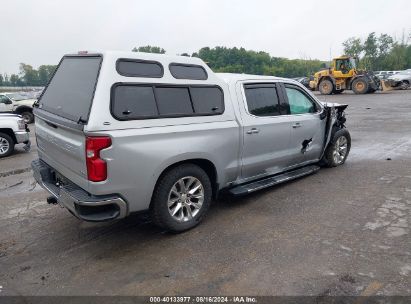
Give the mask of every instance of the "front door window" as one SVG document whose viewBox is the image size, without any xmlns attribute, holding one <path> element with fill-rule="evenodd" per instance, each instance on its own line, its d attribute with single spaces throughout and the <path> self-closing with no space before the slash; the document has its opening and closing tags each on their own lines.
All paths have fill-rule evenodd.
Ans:
<svg viewBox="0 0 411 304">
<path fill-rule="evenodd" d="M 9 103 L 9 99 L 5 96 L 0 96 L 0 104 L 8 104 Z"/>
<path fill-rule="evenodd" d="M 316 112 L 316 108 L 314 103 L 304 94 L 299 90 L 294 88 L 286 87 L 286 93 L 288 98 L 290 109 L 290 114 L 299 114 L 314 113 Z"/>
</svg>

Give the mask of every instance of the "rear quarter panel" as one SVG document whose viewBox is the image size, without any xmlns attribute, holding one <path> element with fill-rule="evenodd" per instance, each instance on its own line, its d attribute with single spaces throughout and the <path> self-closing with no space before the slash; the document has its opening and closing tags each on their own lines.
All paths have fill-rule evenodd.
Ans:
<svg viewBox="0 0 411 304">
<path fill-rule="evenodd" d="M 109 131 L 103 133 L 112 137 L 112 147 L 101 152 L 101 156 L 108 162 L 108 179 L 101 183 L 90 183 L 90 192 L 97 195 L 104 194 L 118 193 L 127 200 L 130 212 L 143 210 L 148 208 L 155 185 L 162 172 L 169 166 L 179 162 L 194 159 L 205 159 L 211 161 L 217 169 L 218 182 L 222 188 L 228 182 L 235 179 L 238 173 L 238 127 L 235 121 L 227 121 L 225 122 L 214 122 L 203 124 L 182 125 L 150 128 Z"/>
</svg>

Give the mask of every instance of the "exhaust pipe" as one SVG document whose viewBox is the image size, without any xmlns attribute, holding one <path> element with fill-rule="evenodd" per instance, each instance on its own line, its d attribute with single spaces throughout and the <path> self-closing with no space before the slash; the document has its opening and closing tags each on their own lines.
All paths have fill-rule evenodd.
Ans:
<svg viewBox="0 0 411 304">
<path fill-rule="evenodd" d="M 47 203 L 49 204 L 53 204 L 53 205 L 58 203 L 56 198 L 53 196 L 51 196 L 47 198 Z"/>
</svg>

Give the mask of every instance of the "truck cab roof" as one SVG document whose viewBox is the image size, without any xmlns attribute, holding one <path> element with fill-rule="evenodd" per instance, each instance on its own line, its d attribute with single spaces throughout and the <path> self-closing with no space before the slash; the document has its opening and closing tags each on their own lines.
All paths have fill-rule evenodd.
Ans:
<svg viewBox="0 0 411 304">
<path fill-rule="evenodd" d="M 216 73 L 216 75 L 222 79 L 222 80 L 228 84 L 234 82 L 240 81 L 251 80 L 256 81 L 254 80 L 269 81 L 278 81 L 289 82 L 293 82 L 295 81 L 291 79 L 272 76 L 266 76 L 249 74 L 245 74 L 227 73 Z"/>
</svg>

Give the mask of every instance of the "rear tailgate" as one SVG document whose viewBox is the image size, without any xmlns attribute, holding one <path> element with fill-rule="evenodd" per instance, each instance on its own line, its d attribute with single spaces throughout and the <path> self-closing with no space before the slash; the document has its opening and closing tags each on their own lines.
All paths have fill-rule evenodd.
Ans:
<svg viewBox="0 0 411 304">
<path fill-rule="evenodd" d="M 86 190 L 88 189 L 88 184 L 86 163 L 85 154 L 85 136 L 82 130 L 79 130 L 62 126 L 58 126 L 47 121 L 37 116 L 36 119 L 36 137 L 37 141 L 39 158 L 41 159 L 62 175 L 70 180 L 82 188 Z"/>
<path fill-rule="evenodd" d="M 94 55 L 86 56 L 64 56 L 50 82 L 38 102 L 38 108 L 34 109 L 38 149 L 39 157 L 61 175 L 87 191 L 88 185 L 85 145 L 86 137 L 83 131 L 83 127 L 87 123 L 102 60 L 101 56 Z"/>
</svg>

